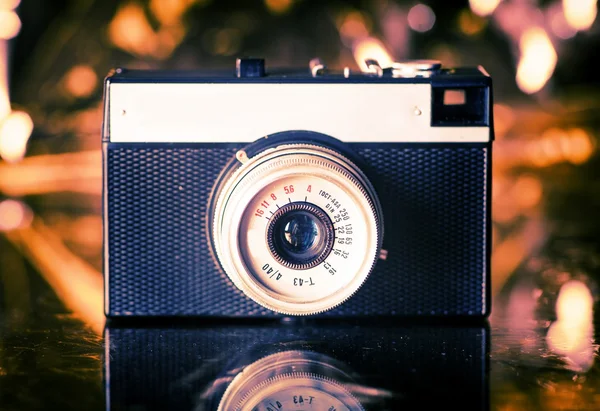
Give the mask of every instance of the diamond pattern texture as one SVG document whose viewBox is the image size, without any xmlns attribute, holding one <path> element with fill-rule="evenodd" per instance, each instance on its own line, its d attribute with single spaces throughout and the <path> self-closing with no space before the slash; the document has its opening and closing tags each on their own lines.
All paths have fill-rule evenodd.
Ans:
<svg viewBox="0 0 600 411">
<path fill-rule="evenodd" d="M 379 261 L 370 277 L 356 294 L 340 306 L 318 316 L 481 316 L 486 306 L 486 228 L 489 149 L 485 146 L 409 146 L 400 144 L 380 146 L 359 143 L 352 146 L 367 165 L 365 172 L 375 187 L 383 207 L 385 228 L 383 248 L 388 251 L 387 259 Z M 238 148 L 229 144 L 181 148 L 170 146 L 129 146 L 109 145 L 107 149 L 107 206 L 105 221 L 108 225 L 107 270 L 108 316 L 218 316 L 229 317 L 252 316 L 275 317 L 279 315 L 261 307 L 237 290 L 219 268 L 210 251 L 206 220 L 207 205 L 213 185 L 219 173 Z"/>
</svg>

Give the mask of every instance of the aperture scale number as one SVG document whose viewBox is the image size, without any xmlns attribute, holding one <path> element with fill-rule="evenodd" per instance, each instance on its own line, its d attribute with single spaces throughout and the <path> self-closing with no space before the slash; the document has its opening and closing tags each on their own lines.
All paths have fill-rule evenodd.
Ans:
<svg viewBox="0 0 600 411">
<path fill-rule="evenodd" d="M 268 210 L 271 205 L 269 198 L 274 202 L 278 200 L 278 196 L 273 192 L 269 194 L 268 199 L 262 201 L 259 206 L 256 210 L 254 215 L 257 217 L 264 217 L 268 219 L 271 217 L 265 215 L 265 211 Z M 287 195 L 289 195 L 296 192 L 294 186 L 295 185 L 287 185 L 283 187 L 283 192 Z M 312 185 L 308 185 L 306 191 L 306 192 L 311 193 L 312 191 Z M 279 208 L 279 204 L 275 203 L 274 204 Z M 287 199 L 291 202 L 289 198 Z M 270 213 L 273 214 L 273 212 Z"/>
</svg>

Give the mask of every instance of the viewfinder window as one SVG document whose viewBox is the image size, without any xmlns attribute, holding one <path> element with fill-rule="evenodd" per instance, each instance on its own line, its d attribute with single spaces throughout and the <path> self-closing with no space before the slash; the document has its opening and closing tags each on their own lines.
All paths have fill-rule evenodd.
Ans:
<svg viewBox="0 0 600 411">
<path fill-rule="evenodd" d="M 440 127 L 459 126 L 485 126 L 489 125 L 489 107 L 488 88 L 484 86 L 448 87 L 444 85 L 433 85 L 432 90 L 431 125 Z"/>
<path fill-rule="evenodd" d="M 466 104 L 466 95 L 464 89 L 448 89 L 444 91 L 444 105 L 462 105 Z"/>
</svg>

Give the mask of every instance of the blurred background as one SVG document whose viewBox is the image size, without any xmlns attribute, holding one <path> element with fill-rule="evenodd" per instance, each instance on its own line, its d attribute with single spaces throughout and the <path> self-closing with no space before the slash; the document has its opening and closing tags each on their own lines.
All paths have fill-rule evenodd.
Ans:
<svg viewBox="0 0 600 411">
<path fill-rule="evenodd" d="M 236 56 L 266 57 L 267 67 L 295 66 L 307 71 L 309 59 L 319 56 L 332 68 L 362 69 L 366 57 L 377 59 L 381 65 L 403 59 L 425 58 L 441 60 L 445 66 L 483 66 L 494 80 L 495 141 L 493 162 L 492 353 L 492 402 L 502 409 L 549 409 L 600 408 L 595 308 L 599 300 L 600 262 L 600 169 L 596 151 L 600 130 L 600 83 L 596 55 L 600 47 L 597 0 L 389 0 L 357 1 L 259 0 L 253 1 L 181 0 L 0 0 L 0 322 L 9 338 L 17 339 L 24 332 L 53 323 L 63 339 L 80 329 L 89 350 L 87 370 L 99 361 L 103 320 L 103 295 L 101 269 L 101 162 L 102 82 L 113 67 L 177 69 L 222 68 L 233 70 Z M 12 366 L 0 359 L 0 375 Z M 40 292 L 49 283 L 51 292 Z"/>
</svg>

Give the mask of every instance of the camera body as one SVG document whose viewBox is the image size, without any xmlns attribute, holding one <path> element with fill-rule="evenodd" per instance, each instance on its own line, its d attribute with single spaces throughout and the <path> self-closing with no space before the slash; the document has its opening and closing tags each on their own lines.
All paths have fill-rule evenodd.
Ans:
<svg viewBox="0 0 600 411">
<path fill-rule="evenodd" d="M 367 72 L 331 72 L 317 61 L 307 70 L 265 71 L 262 59 L 240 59 L 234 72 L 180 72 L 115 70 L 106 80 L 103 134 L 103 193 L 105 312 L 108 317 L 139 316 L 279 317 L 296 314 L 317 317 L 367 316 L 438 317 L 486 317 L 490 311 L 491 155 L 493 136 L 491 79 L 482 68 L 445 69 L 436 62 L 423 61 L 399 63 L 383 68 L 370 60 Z M 305 299 L 318 294 L 318 302 L 308 311 L 294 311 Z M 277 224 L 269 219 L 281 213 L 285 223 Z M 304 235 L 300 243 L 290 227 Z M 278 300 L 292 308 L 276 309 Z M 313 166 L 319 182 L 311 184 Z"/>
</svg>

